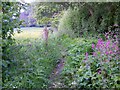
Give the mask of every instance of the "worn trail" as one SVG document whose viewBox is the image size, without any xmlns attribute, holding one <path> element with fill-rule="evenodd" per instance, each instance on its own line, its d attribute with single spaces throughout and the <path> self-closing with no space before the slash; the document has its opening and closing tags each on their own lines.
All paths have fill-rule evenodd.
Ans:
<svg viewBox="0 0 120 90">
<path fill-rule="evenodd" d="M 62 83 L 59 82 L 59 76 L 62 71 L 62 70 L 64 66 L 64 58 L 61 58 L 60 60 L 53 71 L 50 77 L 50 79 L 51 83 L 49 88 L 56 88 L 64 86 L 62 84 Z"/>
</svg>

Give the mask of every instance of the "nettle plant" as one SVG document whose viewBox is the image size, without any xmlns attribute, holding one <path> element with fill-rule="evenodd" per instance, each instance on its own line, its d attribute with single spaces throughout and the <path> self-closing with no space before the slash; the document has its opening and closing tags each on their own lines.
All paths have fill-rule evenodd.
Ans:
<svg viewBox="0 0 120 90">
<path fill-rule="evenodd" d="M 93 87 L 110 88 L 120 88 L 119 83 L 120 85 L 119 81 L 120 83 L 119 69 L 120 59 L 119 55 L 120 53 L 118 45 L 119 44 L 118 39 L 116 35 L 110 35 L 110 33 L 106 33 L 105 38 L 106 36 L 106 40 L 105 42 L 102 38 L 98 39 L 97 45 L 93 44 L 92 43 L 93 55 L 88 55 L 88 53 L 85 54 L 85 59 L 83 61 L 85 67 L 86 67 L 85 71 L 86 70 L 90 73 L 86 74 L 88 76 L 83 78 L 88 78 L 90 82 L 91 83 L 86 83 L 89 85 L 87 86 Z"/>
</svg>

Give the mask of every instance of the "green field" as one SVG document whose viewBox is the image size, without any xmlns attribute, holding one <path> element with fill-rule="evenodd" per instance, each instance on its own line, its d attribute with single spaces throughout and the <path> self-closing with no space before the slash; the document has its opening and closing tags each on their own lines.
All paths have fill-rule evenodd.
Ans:
<svg viewBox="0 0 120 90">
<path fill-rule="evenodd" d="M 15 30 L 15 33 L 14 38 L 17 39 L 23 39 L 36 38 L 41 38 L 42 34 L 42 32 L 43 28 L 35 27 L 24 27 L 26 28 L 21 28 L 22 33 L 21 31 L 21 33 L 17 33 Z"/>
</svg>

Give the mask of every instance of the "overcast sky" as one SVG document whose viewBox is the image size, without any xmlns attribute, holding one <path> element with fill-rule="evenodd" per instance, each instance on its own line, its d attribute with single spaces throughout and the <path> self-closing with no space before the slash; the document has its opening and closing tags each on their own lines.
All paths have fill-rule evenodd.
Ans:
<svg viewBox="0 0 120 90">
<path fill-rule="evenodd" d="M 36 1 L 34 0 L 19 0 L 17 1 L 29 3 Z"/>
</svg>

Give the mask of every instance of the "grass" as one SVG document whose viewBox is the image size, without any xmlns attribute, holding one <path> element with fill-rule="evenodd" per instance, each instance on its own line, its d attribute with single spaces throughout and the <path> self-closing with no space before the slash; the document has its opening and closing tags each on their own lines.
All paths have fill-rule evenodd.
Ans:
<svg viewBox="0 0 120 90">
<path fill-rule="evenodd" d="M 24 27 L 26 28 L 21 28 L 22 33 L 21 31 L 21 33 L 17 33 L 15 30 L 15 33 L 14 38 L 17 39 L 29 39 L 33 38 L 34 39 L 43 37 L 42 36 L 42 34 L 43 28 L 33 27 L 28 28 L 30 27 Z"/>
<path fill-rule="evenodd" d="M 17 34 L 15 31 L 15 35 L 14 38 L 16 39 L 16 43 L 10 47 L 10 52 L 8 56 L 11 61 L 7 62 L 3 62 L 4 66 L 7 67 L 4 73 L 5 79 L 4 77 L 4 81 L 3 88 L 39 88 L 47 87 L 49 83 L 49 77 L 52 72 L 53 69 L 55 68 L 56 64 L 61 56 L 59 47 L 58 46 L 58 41 L 56 41 L 53 39 L 49 39 L 49 43 L 48 46 L 45 46 L 43 41 L 42 41 L 40 37 L 41 37 L 42 33 L 42 28 L 22 28 L 23 33 L 22 31 L 20 34 Z M 5 66 L 8 64 L 6 63 L 11 63 L 9 67 Z"/>
</svg>

